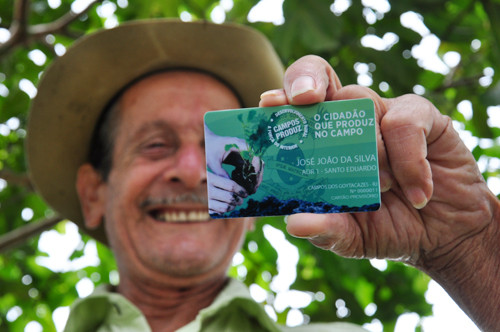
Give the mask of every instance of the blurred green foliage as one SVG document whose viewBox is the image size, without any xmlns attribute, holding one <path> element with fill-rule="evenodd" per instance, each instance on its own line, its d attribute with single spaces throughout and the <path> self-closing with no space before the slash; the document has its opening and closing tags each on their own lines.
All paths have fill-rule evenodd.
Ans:
<svg viewBox="0 0 500 332">
<path fill-rule="evenodd" d="M 213 1 L 209 0 L 109 0 L 92 3 L 86 8 L 82 1 L 64 0 L 0 0 L 0 235 L 54 214 L 33 191 L 26 174 L 26 162 L 23 154 L 26 123 L 30 102 L 39 78 L 48 64 L 80 36 L 117 23 L 143 18 L 162 17 L 188 17 L 192 19 L 214 20 L 214 14 L 224 8 L 225 20 L 249 25 L 262 31 L 273 43 L 285 66 L 302 56 L 311 53 L 322 56 L 333 65 L 344 84 L 364 83 L 386 98 L 416 92 L 431 100 L 443 113 L 452 117 L 457 128 L 467 133 L 475 143 L 471 148 L 486 179 L 498 176 L 500 146 L 497 139 L 500 129 L 489 122 L 494 112 L 500 112 L 500 85 L 498 71 L 500 60 L 500 0 L 452 0 L 379 1 L 386 9 L 371 7 L 362 1 L 335 1 L 335 5 L 351 4 L 343 10 L 332 6 L 333 0 L 285 0 L 283 4 L 284 23 L 280 25 L 263 22 L 249 22 L 248 13 L 259 4 L 258 0 Z M 384 331 L 393 331 L 399 315 L 413 311 L 422 317 L 431 314 L 431 308 L 424 296 L 429 278 L 421 273 L 400 263 L 388 262 L 385 269 L 376 269 L 367 261 L 343 259 L 331 253 L 316 249 L 306 241 L 286 236 L 287 241 L 298 249 L 297 275 L 290 289 L 306 292 L 313 299 L 308 306 L 300 309 L 307 321 L 348 321 L 361 324 L 378 320 L 383 323 Z M 0 254 L 0 331 L 22 331 L 29 322 L 35 321 L 46 331 L 55 331 L 53 313 L 58 308 L 70 305 L 78 296 L 75 285 L 86 277 L 96 286 L 102 283 L 116 283 L 116 267 L 110 251 L 100 244 L 96 245 L 100 264 L 67 271 L 51 271 L 39 262 L 49 254 L 40 250 L 38 236 Z M 269 225 L 286 233 L 283 218 L 269 218 L 258 221 L 255 231 L 248 236 L 242 251 L 243 259 L 230 269 L 230 274 L 249 285 L 256 284 L 269 293 L 264 303 L 272 308 L 277 296 L 270 284 L 279 273 L 277 265 L 278 253 L 265 236 L 263 225 Z M 459 55 L 460 62 L 440 73 L 423 68 L 422 60 L 416 59 L 419 43 L 433 34 L 440 43 L 436 47 L 436 59 L 440 61 L 448 55 Z M 68 260 L 75 262 L 94 242 L 83 234 Z M 427 29 L 419 33 L 407 27 L 410 13 L 416 13 Z M 385 45 L 378 50 L 362 44 L 367 36 L 380 39 L 379 45 Z M 276 312 L 277 320 L 284 323 L 291 308 Z M 66 231 L 67 222 L 61 222 L 53 229 L 61 234 Z M 71 11 L 84 8 L 79 15 Z M 464 111 L 458 105 L 469 105 Z"/>
</svg>

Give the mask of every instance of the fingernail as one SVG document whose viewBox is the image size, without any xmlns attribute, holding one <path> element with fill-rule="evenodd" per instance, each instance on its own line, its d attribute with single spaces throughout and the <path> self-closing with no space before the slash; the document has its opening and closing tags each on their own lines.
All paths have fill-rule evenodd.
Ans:
<svg viewBox="0 0 500 332">
<path fill-rule="evenodd" d="M 381 170 L 380 173 L 380 191 L 382 192 L 386 192 L 390 190 L 393 182 L 391 174 L 389 172 Z"/>
<path fill-rule="evenodd" d="M 413 207 L 417 209 L 421 209 L 425 207 L 427 205 L 428 201 L 428 200 L 424 192 L 419 188 L 414 188 L 406 191 L 406 196 L 407 198 L 413 206 Z"/>
<path fill-rule="evenodd" d="M 280 97 L 284 96 L 284 91 L 281 89 L 274 89 L 276 90 L 271 90 L 263 92 L 260 96 L 260 99 L 263 99 L 267 97 Z"/>
<path fill-rule="evenodd" d="M 291 87 L 291 92 L 292 98 L 307 92 L 310 91 L 314 90 L 315 86 L 315 82 L 313 78 L 310 76 L 301 76 L 294 80 Z"/>
</svg>

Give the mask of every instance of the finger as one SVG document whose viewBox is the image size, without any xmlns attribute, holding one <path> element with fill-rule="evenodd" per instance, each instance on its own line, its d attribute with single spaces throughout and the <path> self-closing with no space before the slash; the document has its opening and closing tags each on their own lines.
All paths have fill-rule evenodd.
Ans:
<svg viewBox="0 0 500 332">
<path fill-rule="evenodd" d="M 218 187 L 209 186 L 208 191 L 208 196 L 210 200 L 216 200 L 230 205 L 237 206 L 241 205 L 243 203 L 243 199 L 239 196 L 233 192 L 228 191 L 217 188 Z"/>
<path fill-rule="evenodd" d="M 423 98 L 415 95 L 408 95 L 388 100 L 388 110 L 381 122 L 381 130 L 385 143 L 390 164 L 395 178 L 406 197 L 415 208 L 423 208 L 431 198 L 433 191 L 432 173 L 430 164 L 427 158 L 427 145 L 431 143 L 441 135 L 449 124 L 449 120 L 441 114 L 430 102 Z"/>
<path fill-rule="evenodd" d="M 340 89 L 332 96 L 332 100 L 343 100 L 364 98 L 368 98 L 374 101 L 376 122 L 379 124 L 381 120 L 387 112 L 387 107 L 384 101 L 376 92 L 369 88 L 356 85 L 349 85 Z M 376 127 L 378 159 L 379 165 L 380 187 L 382 192 L 388 191 L 390 189 L 393 182 L 393 177 L 386 150 L 384 138 L 382 134 L 379 126 Z"/>
<path fill-rule="evenodd" d="M 217 162 L 213 163 L 212 162 L 210 169 L 213 173 L 222 178 L 224 178 L 229 179 L 230 177 L 228 173 L 224 170 L 221 163 Z M 211 173 L 209 172 L 208 172 L 209 174 Z"/>
<path fill-rule="evenodd" d="M 223 213 L 228 212 L 233 210 L 235 206 L 219 201 L 215 200 L 209 200 L 209 209 L 210 211 L 214 211 L 216 213 Z"/>
<path fill-rule="evenodd" d="M 258 172 L 257 179 L 257 183 L 256 187 L 259 187 L 262 182 L 264 173 L 264 167 L 265 165 L 263 160 L 260 164 L 260 170 Z"/>
<path fill-rule="evenodd" d="M 330 99 L 337 90 L 341 88 L 341 84 L 339 79 L 335 72 L 327 61 L 322 58 L 317 56 L 309 55 L 301 58 L 291 65 L 285 72 L 284 85 L 284 89 L 287 99 L 290 104 L 301 105 L 322 102 Z"/>
<path fill-rule="evenodd" d="M 256 156 L 255 155 L 252 159 L 251 163 L 254 168 L 255 172 L 262 172 L 264 167 L 264 161 L 260 158 Z"/>
<path fill-rule="evenodd" d="M 280 106 L 284 105 L 289 104 L 284 90 L 282 89 L 278 89 L 274 90 L 270 90 L 265 92 L 261 94 L 260 98 L 259 107 L 267 107 Z"/>
<path fill-rule="evenodd" d="M 308 239 L 311 243 L 320 248 L 331 251 L 343 256 L 360 258 L 364 256 L 364 250 L 357 239 L 361 238 L 360 229 L 354 226 L 356 224 L 351 221 L 352 217 L 348 214 L 296 214 L 287 217 L 287 230 L 289 234 L 295 237 L 304 238 Z"/>
<path fill-rule="evenodd" d="M 234 193 L 240 197 L 244 198 L 248 196 L 248 194 L 245 189 L 234 181 L 229 179 L 218 176 L 215 174 L 208 172 L 207 177 L 208 175 L 208 184 L 209 182 L 208 190 L 210 195 L 211 188 L 217 188 L 221 189 L 225 191 Z"/>
</svg>

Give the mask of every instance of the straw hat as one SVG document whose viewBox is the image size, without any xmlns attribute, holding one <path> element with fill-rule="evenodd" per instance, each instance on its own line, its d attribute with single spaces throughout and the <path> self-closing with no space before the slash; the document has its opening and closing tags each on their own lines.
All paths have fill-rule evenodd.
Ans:
<svg viewBox="0 0 500 332">
<path fill-rule="evenodd" d="M 79 225 L 85 231 L 102 242 L 107 243 L 103 228 L 95 230 L 86 230 L 75 186 L 77 168 L 87 161 L 89 146 L 93 129 L 101 112 L 115 95 L 130 82 L 146 74 L 158 70 L 178 68 L 190 68 L 212 73 L 230 85 L 243 102 L 244 107 L 258 106 L 260 95 L 263 91 L 282 87 L 283 67 L 269 41 L 259 32 L 244 26 L 229 24 L 222 25 L 205 22 L 184 22 L 168 19 L 128 22 L 116 28 L 101 31 L 81 38 L 61 57 L 54 61 L 41 78 L 37 95 L 33 102 L 28 124 L 26 148 L 30 175 L 39 193 L 56 212 Z"/>
</svg>

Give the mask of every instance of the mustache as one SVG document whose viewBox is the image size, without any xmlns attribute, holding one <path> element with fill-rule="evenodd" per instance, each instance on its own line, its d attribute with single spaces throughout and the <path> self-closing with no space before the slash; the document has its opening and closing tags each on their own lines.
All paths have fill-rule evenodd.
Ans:
<svg viewBox="0 0 500 332">
<path fill-rule="evenodd" d="M 183 203 L 192 203 L 208 205 L 208 200 L 207 196 L 195 193 L 185 193 L 173 196 L 157 197 L 148 197 L 139 205 L 143 208 L 153 205 L 169 205 Z"/>
</svg>

